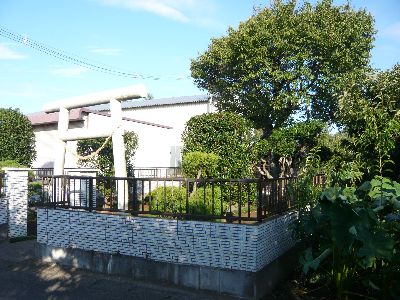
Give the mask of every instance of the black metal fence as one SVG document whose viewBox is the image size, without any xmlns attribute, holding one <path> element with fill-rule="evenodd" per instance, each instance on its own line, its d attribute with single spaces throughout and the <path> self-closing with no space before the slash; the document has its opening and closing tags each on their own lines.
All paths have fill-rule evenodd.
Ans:
<svg viewBox="0 0 400 300">
<path fill-rule="evenodd" d="M 181 177 L 183 176 L 182 169 L 178 167 L 135 167 L 137 168 L 132 168 L 128 170 L 129 176 L 140 178 L 170 178 Z M 40 180 L 40 178 L 45 177 L 54 176 L 54 168 L 33 168 L 31 170 L 35 181 L 36 180 Z M 87 168 L 65 168 L 63 173 L 67 174 L 77 172 L 85 172 L 85 170 L 89 170 L 93 171 L 93 169 Z"/>
<path fill-rule="evenodd" d="M 183 176 L 182 169 L 178 167 L 134 167 L 136 168 L 129 169 L 128 172 L 129 176 L 131 176 L 137 178 L 172 178 L 181 177 Z"/>
<path fill-rule="evenodd" d="M 227 222 L 249 222 L 260 221 L 272 215 L 287 211 L 295 207 L 295 193 L 289 191 L 289 187 L 295 184 L 297 178 L 283 178 L 267 180 L 259 179 L 234 179 L 230 180 L 220 179 L 190 179 L 178 177 L 170 178 L 140 178 L 130 177 L 126 178 L 90 176 L 64 176 L 56 176 L 42 177 L 42 205 L 46 206 L 88 210 L 95 211 L 125 212 L 134 215 L 151 215 L 183 219 L 223 220 Z M 321 179 L 316 179 L 316 184 L 321 183 Z"/>
</svg>

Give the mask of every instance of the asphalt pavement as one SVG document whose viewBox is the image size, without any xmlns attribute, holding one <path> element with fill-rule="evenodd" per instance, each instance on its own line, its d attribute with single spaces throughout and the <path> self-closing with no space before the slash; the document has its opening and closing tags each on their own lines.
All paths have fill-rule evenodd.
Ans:
<svg viewBox="0 0 400 300">
<path fill-rule="evenodd" d="M 173 300 L 228 299 L 233 299 L 233 298 L 170 286 L 157 285 L 134 280 L 126 277 L 122 277 L 112 276 L 90 272 L 73 268 L 62 267 L 55 264 L 43 263 L 35 258 L 35 240 L 12 243 L 4 239 L 0 244 L 0 299 L 94 299 L 98 300 L 105 299 L 140 299 L 147 300 L 168 299 Z"/>
</svg>

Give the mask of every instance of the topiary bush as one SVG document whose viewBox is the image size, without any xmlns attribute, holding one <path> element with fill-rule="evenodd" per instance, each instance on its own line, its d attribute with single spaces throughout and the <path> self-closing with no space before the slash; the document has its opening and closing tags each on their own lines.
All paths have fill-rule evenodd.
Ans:
<svg viewBox="0 0 400 300">
<path fill-rule="evenodd" d="M 186 210 L 186 187 L 165 186 L 167 187 L 161 186 L 155 189 L 146 195 L 144 201 L 148 203 L 152 211 L 156 211 L 172 213 L 184 213 Z"/>
<path fill-rule="evenodd" d="M 208 153 L 196 151 L 184 154 L 182 162 L 182 168 L 184 173 L 186 177 L 191 178 L 214 178 L 218 177 L 218 172 L 219 156 L 213 153 Z"/>
<path fill-rule="evenodd" d="M 9 167 L 10 168 L 26 168 L 26 165 L 24 165 L 14 160 L 2 160 L 4 161 L 0 161 L 0 169 Z"/>
<path fill-rule="evenodd" d="M 214 186 L 214 190 L 210 185 L 208 186 L 203 186 L 196 189 L 190 194 L 189 199 L 189 213 L 193 215 L 224 215 L 228 207 L 227 202 L 223 199 L 221 190 L 221 186 Z"/>
<path fill-rule="evenodd" d="M 183 155 L 196 151 L 209 153 L 213 153 L 219 156 L 217 172 L 220 178 L 244 178 L 252 176 L 252 166 L 253 158 L 251 148 L 256 139 L 256 135 L 251 123 L 242 117 L 233 113 L 222 112 L 220 113 L 208 113 L 192 117 L 186 124 L 185 130 L 182 135 L 183 147 Z"/>
</svg>

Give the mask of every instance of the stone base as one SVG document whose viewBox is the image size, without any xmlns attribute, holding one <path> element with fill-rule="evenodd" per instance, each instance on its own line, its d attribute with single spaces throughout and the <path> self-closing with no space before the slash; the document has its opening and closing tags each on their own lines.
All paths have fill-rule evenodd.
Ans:
<svg viewBox="0 0 400 300">
<path fill-rule="evenodd" d="M 63 248 L 50 246 L 38 243 L 36 250 L 36 256 L 46 262 L 55 262 L 62 265 L 113 275 L 127 276 L 137 280 L 174 285 L 194 289 L 209 291 L 221 295 L 228 295 L 248 299 L 257 299 L 271 292 L 277 284 L 292 272 L 297 260 L 296 251 L 296 246 L 258 272 L 241 271 L 192 265 L 163 262 L 117 254 L 113 254 L 69 248 Z"/>
<path fill-rule="evenodd" d="M 8 225 L 7 223 L 5 224 L 0 224 L 0 241 L 7 240 L 8 238 Z"/>
</svg>

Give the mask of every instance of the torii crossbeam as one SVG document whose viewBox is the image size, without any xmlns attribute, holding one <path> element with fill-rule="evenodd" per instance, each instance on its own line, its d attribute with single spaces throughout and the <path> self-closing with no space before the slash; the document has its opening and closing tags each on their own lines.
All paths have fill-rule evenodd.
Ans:
<svg viewBox="0 0 400 300">
<path fill-rule="evenodd" d="M 126 87 L 110 90 L 69 98 L 48 103 L 44 105 L 43 111 L 47 113 L 55 112 L 59 111 L 58 130 L 59 138 L 56 145 L 56 153 L 54 165 L 54 175 L 63 175 L 64 171 L 66 143 L 68 141 L 112 136 L 115 177 L 127 177 L 126 166 L 124 140 L 123 138 L 124 130 L 121 125 L 122 123 L 122 112 L 121 101 L 123 101 L 145 97 L 148 95 L 145 85 L 134 85 Z M 79 108 L 106 103 L 110 103 L 110 111 L 113 128 L 99 128 L 95 130 L 81 129 L 68 129 L 69 125 L 69 110 L 75 108 Z M 118 209 L 124 209 L 126 204 L 124 199 L 125 187 L 124 181 L 118 180 Z"/>
</svg>

